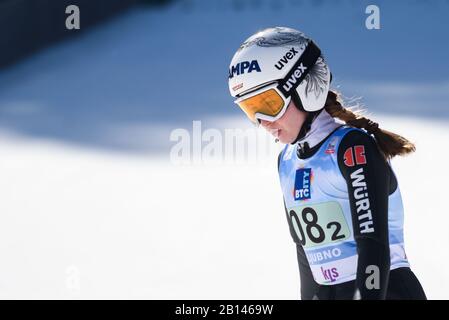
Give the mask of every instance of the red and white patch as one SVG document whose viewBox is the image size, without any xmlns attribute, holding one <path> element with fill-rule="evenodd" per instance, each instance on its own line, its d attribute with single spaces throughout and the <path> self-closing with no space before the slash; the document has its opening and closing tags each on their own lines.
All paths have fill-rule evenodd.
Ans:
<svg viewBox="0 0 449 320">
<path fill-rule="evenodd" d="M 335 152 L 335 145 L 330 143 L 329 144 L 326 150 L 325 151 L 326 154 L 334 154 Z"/>
<path fill-rule="evenodd" d="M 344 153 L 344 164 L 349 167 L 352 167 L 357 164 L 357 165 L 361 165 L 366 164 L 366 159 L 364 146 L 362 145 L 355 145 L 357 146 L 347 148 L 345 152 Z"/>
<path fill-rule="evenodd" d="M 242 88 L 243 87 L 243 83 L 239 83 L 241 84 L 237 84 L 236 86 L 232 87 L 232 90 L 235 91 Z"/>
<path fill-rule="evenodd" d="M 337 137 L 333 137 L 331 141 L 329 143 L 326 150 L 325 149 L 325 153 L 331 155 L 329 154 L 334 154 L 335 152 L 335 147 L 338 141 L 338 139 Z"/>
</svg>

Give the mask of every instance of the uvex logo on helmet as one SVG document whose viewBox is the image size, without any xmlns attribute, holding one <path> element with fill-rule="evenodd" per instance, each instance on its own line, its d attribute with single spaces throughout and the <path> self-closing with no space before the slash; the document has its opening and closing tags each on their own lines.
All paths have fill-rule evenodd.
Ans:
<svg viewBox="0 0 449 320">
<path fill-rule="evenodd" d="M 244 72 L 250 73 L 255 70 L 258 72 L 261 72 L 261 69 L 259 65 L 257 60 L 252 60 L 251 62 L 247 61 L 240 62 L 230 68 L 229 73 L 229 78 L 233 78 L 234 74 L 238 75 L 246 73 Z"/>
<path fill-rule="evenodd" d="M 275 67 L 279 70 L 281 70 L 298 52 L 293 46 L 280 60 L 279 59 L 275 65 Z"/>
<path fill-rule="evenodd" d="M 301 77 L 307 68 L 307 67 L 304 66 L 302 62 L 301 62 L 296 69 L 292 74 L 287 80 L 285 84 L 283 85 L 283 89 L 287 92 L 289 92 L 296 83 Z"/>
</svg>

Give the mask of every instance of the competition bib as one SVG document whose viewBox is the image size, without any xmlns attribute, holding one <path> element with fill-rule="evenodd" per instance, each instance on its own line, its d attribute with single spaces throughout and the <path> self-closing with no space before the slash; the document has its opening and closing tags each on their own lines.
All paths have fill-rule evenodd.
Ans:
<svg viewBox="0 0 449 320">
<path fill-rule="evenodd" d="M 342 127 L 332 133 L 312 157 L 302 159 L 297 156 L 296 145 L 287 145 L 280 156 L 279 167 L 279 174 L 290 231 L 295 243 L 303 247 L 306 258 L 316 282 L 323 285 L 332 285 L 356 279 L 358 261 L 357 246 L 353 233 L 353 220 L 347 188 L 347 183 L 341 173 L 337 158 L 340 143 L 345 134 L 356 129 L 348 127 Z M 403 243 L 403 208 L 399 188 L 388 197 L 388 227 L 391 269 L 408 265 Z"/>
<path fill-rule="evenodd" d="M 329 202 L 307 205 L 307 204 L 294 207 L 289 209 L 289 217 L 290 219 L 297 238 L 296 242 L 300 243 L 305 249 L 308 248 L 327 245 L 333 243 L 340 242 L 350 238 L 351 234 L 341 206 L 338 202 L 331 201 Z"/>
</svg>

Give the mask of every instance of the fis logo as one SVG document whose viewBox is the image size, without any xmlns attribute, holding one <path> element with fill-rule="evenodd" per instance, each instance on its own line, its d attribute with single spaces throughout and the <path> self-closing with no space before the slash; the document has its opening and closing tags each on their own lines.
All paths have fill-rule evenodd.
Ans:
<svg viewBox="0 0 449 320">
<path fill-rule="evenodd" d="M 294 49 L 296 48 L 291 48 L 290 51 L 287 52 L 275 65 L 275 67 L 279 70 L 280 70 L 299 52 Z"/>
<path fill-rule="evenodd" d="M 321 266 L 321 271 L 323 275 L 325 280 L 332 282 L 335 282 L 339 275 L 337 268 L 325 269 L 322 267 Z"/>
<path fill-rule="evenodd" d="M 338 141 L 338 137 L 333 137 L 331 141 L 329 143 L 326 150 L 325 151 L 326 154 L 334 154 L 335 152 L 335 148 L 336 144 Z"/>
<path fill-rule="evenodd" d="M 229 78 L 233 78 L 234 75 L 238 75 L 246 73 L 250 73 L 253 71 L 261 72 L 261 69 L 259 65 L 257 60 L 252 60 L 251 62 L 247 61 L 245 61 L 238 63 L 234 66 L 231 67 L 229 71 Z"/>
<path fill-rule="evenodd" d="M 301 168 L 296 171 L 295 179 L 294 198 L 296 200 L 303 200 L 310 199 L 311 197 L 311 187 L 310 189 L 311 181 L 311 175 L 312 173 L 310 168 Z"/>
</svg>

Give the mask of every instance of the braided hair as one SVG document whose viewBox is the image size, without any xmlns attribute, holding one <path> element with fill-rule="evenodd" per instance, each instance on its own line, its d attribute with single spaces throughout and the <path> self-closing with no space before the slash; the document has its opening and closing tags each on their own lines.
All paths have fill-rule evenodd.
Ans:
<svg viewBox="0 0 449 320">
<path fill-rule="evenodd" d="M 366 130 L 369 134 L 374 136 L 379 149 L 387 160 L 392 158 L 397 155 L 405 155 L 414 152 L 416 148 L 414 144 L 405 138 L 392 132 L 379 128 L 378 124 L 356 112 L 354 112 L 343 106 L 340 101 L 341 99 L 339 94 L 330 90 L 328 94 L 324 109 L 333 117 L 340 119 L 350 126 Z"/>
</svg>

